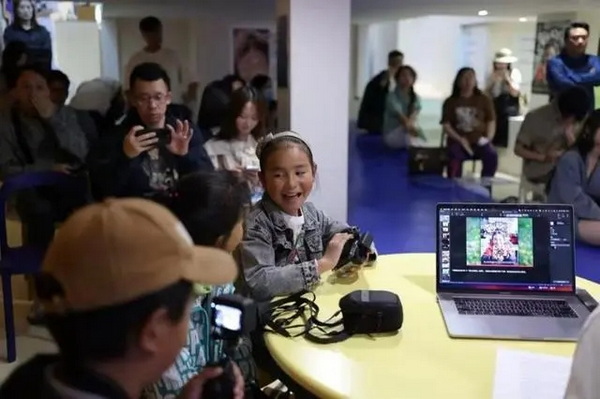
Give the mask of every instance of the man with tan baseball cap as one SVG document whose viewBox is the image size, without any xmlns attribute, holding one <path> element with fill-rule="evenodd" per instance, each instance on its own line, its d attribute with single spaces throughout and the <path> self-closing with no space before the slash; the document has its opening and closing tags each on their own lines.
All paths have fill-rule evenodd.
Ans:
<svg viewBox="0 0 600 399">
<path fill-rule="evenodd" d="M 173 362 L 186 340 L 193 283 L 224 284 L 235 280 L 237 269 L 233 258 L 225 252 L 214 248 L 194 246 L 188 233 L 175 216 L 158 204 L 142 199 L 112 199 L 82 209 L 73 214 L 58 231 L 47 253 L 41 274 L 37 279 L 36 290 L 44 309 L 48 328 L 60 350 L 59 355 L 39 355 L 16 370 L 0 388 L 0 398 L 125 398 L 138 399 L 146 386 L 156 381 Z M 204 381 L 219 374 L 222 370 L 208 369 L 188 384 L 181 397 L 200 398 Z M 239 376 L 234 395 L 237 399 L 243 397 L 243 379 Z"/>
</svg>

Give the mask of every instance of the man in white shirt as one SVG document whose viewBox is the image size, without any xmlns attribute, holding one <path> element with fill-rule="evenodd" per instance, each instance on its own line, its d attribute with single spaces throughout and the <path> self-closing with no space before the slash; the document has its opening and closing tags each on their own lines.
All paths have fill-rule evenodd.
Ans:
<svg viewBox="0 0 600 399">
<path fill-rule="evenodd" d="M 190 75 L 189 70 L 183 65 L 176 52 L 173 50 L 162 46 L 163 40 L 163 29 L 162 22 L 156 17 L 150 16 L 142 19 L 139 24 L 139 28 L 143 38 L 146 43 L 146 47 L 134 54 L 130 59 L 125 69 L 125 74 L 123 77 L 123 89 L 128 92 L 129 86 L 130 74 L 136 66 L 145 63 L 157 63 L 166 71 L 171 81 L 171 91 L 173 102 L 181 104 L 188 104 L 194 102 L 196 99 L 198 84 Z"/>
</svg>

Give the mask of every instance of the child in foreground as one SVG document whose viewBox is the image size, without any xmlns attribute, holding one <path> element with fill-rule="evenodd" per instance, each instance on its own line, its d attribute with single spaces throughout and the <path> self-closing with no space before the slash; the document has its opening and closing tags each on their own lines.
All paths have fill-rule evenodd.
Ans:
<svg viewBox="0 0 600 399">
<path fill-rule="evenodd" d="M 176 195 L 171 204 L 171 209 L 188 231 L 195 245 L 199 245 L 218 248 L 230 253 L 237 247 L 242 238 L 245 210 L 251 200 L 247 184 L 227 170 L 217 172 L 198 172 L 182 178 L 176 186 Z M 234 293 L 235 289 L 233 283 L 221 285 L 196 285 L 191 315 L 188 321 L 187 342 L 180 352 L 175 362 L 162 376 L 160 380 L 147 390 L 146 397 L 152 399 L 165 399 L 177 396 L 188 381 L 192 379 L 212 360 L 220 360 L 222 356 L 222 342 L 213 340 L 210 333 L 210 306 L 213 299 L 220 295 Z M 243 353 L 248 357 L 240 362 L 247 379 L 252 379 L 255 373 L 251 356 L 251 350 L 247 344 Z"/>
<path fill-rule="evenodd" d="M 257 149 L 261 171 L 259 176 L 265 191 L 264 197 L 249 214 L 246 220 L 246 229 L 240 248 L 240 258 L 244 273 L 245 281 L 253 297 L 258 300 L 267 300 L 276 296 L 292 294 L 304 290 L 310 290 L 318 283 L 322 274 L 333 269 L 339 261 L 344 245 L 352 236 L 342 231 L 350 227 L 344 223 L 333 221 L 311 203 L 307 201 L 315 182 L 316 166 L 310 146 L 297 134 L 290 131 L 266 136 Z"/>
<path fill-rule="evenodd" d="M 144 388 L 156 381 L 175 360 L 185 343 L 188 321 L 190 317 L 192 287 L 194 283 L 209 284 L 227 284 L 235 279 L 236 267 L 231 255 L 217 249 L 195 246 L 185 229 L 172 213 L 154 202 L 140 199 L 118 199 L 87 206 L 73 214 L 61 227 L 48 250 L 41 273 L 37 278 L 36 290 L 44 311 L 48 328 L 59 349 L 59 354 L 39 354 L 14 371 L 0 388 L 0 398 L 5 399 L 38 398 L 103 398 L 107 399 L 140 398 Z M 220 374 L 222 370 L 208 368 L 188 382 L 179 399 L 200 399 L 205 380 Z M 236 399 L 243 398 L 243 378 L 235 366 L 236 382 L 233 395 Z"/>
</svg>

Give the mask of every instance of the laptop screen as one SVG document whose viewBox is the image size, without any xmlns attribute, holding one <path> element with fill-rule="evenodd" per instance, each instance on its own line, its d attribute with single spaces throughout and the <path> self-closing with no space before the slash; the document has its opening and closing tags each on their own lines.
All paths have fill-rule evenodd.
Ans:
<svg viewBox="0 0 600 399">
<path fill-rule="evenodd" d="M 438 204 L 437 213 L 437 290 L 570 292 L 574 292 L 575 287 L 574 256 L 574 232 L 572 207 L 564 205 L 484 204 Z"/>
</svg>

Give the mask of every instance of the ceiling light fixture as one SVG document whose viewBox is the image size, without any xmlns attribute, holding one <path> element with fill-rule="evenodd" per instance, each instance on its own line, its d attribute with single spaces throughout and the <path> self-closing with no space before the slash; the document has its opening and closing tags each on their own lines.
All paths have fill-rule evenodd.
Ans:
<svg viewBox="0 0 600 399">
<path fill-rule="evenodd" d="M 481 16 L 487 16 L 489 14 L 487 10 L 480 10 L 479 12 L 478 10 L 478 15 Z"/>
<path fill-rule="evenodd" d="M 520 19 L 519 17 L 519 22 L 527 22 L 527 18 L 523 17 L 521 17 Z"/>
</svg>

